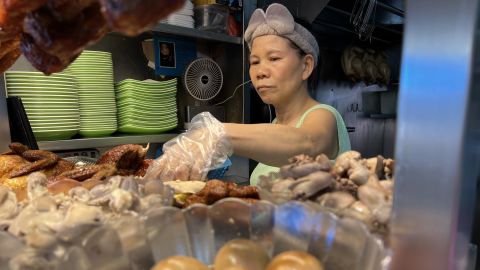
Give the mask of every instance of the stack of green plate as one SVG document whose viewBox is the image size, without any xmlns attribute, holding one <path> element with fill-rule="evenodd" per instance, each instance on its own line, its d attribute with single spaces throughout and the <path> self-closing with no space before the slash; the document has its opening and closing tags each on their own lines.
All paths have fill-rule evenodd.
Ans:
<svg viewBox="0 0 480 270">
<path fill-rule="evenodd" d="M 118 113 L 119 131 L 126 133 L 140 133 L 147 134 L 164 132 L 176 128 L 178 123 L 177 118 L 177 108 L 176 99 L 177 79 L 166 81 L 155 81 L 151 80 L 139 81 L 131 79 L 127 79 L 120 82 L 116 85 L 116 93 Z"/>
<path fill-rule="evenodd" d="M 74 77 L 63 74 L 54 74 L 47 76 L 39 72 L 10 71 L 5 73 L 6 88 L 7 96 L 17 96 L 21 98 L 31 125 L 34 134 L 37 140 L 48 140 L 67 139 L 78 133 L 79 129 L 79 111 L 78 88 Z"/>
<path fill-rule="evenodd" d="M 114 86 L 114 79 L 112 58 L 110 52 L 90 51 L 85 51 L 66 69 L 65 73 L 75 76 L 78 84 L 80 111 L 80 135 L 88 137 L 106 136 L 115 132 L 117 128 L 116 110 Z"/>
</svg>

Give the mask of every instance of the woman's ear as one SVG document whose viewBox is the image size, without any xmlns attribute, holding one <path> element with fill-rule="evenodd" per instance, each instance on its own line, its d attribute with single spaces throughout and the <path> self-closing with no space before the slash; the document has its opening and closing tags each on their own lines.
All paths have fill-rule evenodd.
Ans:
<svg viewBox="0 0 480 270">
<path fill-rule="evenodd" d="M 308 54 L 304 56 L 302 78 L 303 80 L 307 80 L 309 78 L 313 71 L 314 67 L 314 59 L 312 55 L 310 54 Z"/>
</svg>

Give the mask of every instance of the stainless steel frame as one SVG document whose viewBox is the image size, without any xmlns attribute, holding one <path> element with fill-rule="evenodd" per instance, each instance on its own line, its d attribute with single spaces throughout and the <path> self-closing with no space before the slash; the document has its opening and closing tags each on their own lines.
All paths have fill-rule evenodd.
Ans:
<svg viewBox="0 0 480 270">
<path fill-rule="evenodd" d="M 480 134 L 480 87 L 478 78 L 480 65 L 478 21 L 479 1 L 469 0 L 439 0 L 435 1 L 423 0 L 408 0 L 407 4 L 402 63 L 401 86 L 398 115 L 396 149 L 396 180 L 392 226 L 393 269 L 416 270 L 466 269 L 468 262 L 468 246 L 470 239 L 477 178 L 479 172 Z"/>
<path fill-rule="evenodd" d="M 3 152 L 9 150 L 8 146 L 11 142 L 10 126 L 9 121 L 8 111 L 6 99 L 6 94 L 3 90 L 5 87 L 5 83 L 3 79 L 3 76 L 0 76 L 0 151 Z"/>
</svg>

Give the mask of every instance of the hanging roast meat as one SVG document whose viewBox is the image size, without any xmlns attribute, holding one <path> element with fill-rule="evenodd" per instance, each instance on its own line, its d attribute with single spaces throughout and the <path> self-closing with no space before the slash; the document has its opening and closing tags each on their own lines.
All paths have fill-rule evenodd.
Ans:
<svg viewBox="0 0 480 270">
<path fill-rule="evenodd" d="M 69 65 L 82 51 L 84 47 L 96 41 L 108 32 L 104 19 L 100 11 L 99 3 L 95 3 L 90 6 L 80 11 L 73 19 L 59 21 L 49 8 L 43 7 L 27 15 L 24 21 L 24 37 L 22 40 L 22 50 L 25 56 L 32 64 L 36 68 L 48 74 L 61 71 Z M 40 53 L 35 53 L 27 48 L 34 48 Z M 39 57 L 46 59 L 37 59 Z"/>
<path fill-rule="evenodd" d="M 9 52 L 0 59 L 0 72 L 7 70 L 15 61 L 20 50 L 32 64 L 36 68 L 46 74 L 62 71 L 88 46 L 97 41 L 109 31 L 112 30 L 132 36 L 138 34 L 168 15 L 183 6 L 185 0 L 0 0 L 0 52 L 10 48 Z M 15 44 L 16 50 L 11 50 L 11 44 Z M 17 42 L 19 38 L 21 38 L 21 44 Z"/>
</svg>

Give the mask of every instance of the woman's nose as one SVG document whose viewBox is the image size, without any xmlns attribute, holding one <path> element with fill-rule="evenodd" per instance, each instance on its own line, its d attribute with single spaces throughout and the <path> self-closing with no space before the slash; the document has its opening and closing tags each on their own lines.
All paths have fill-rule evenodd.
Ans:
<svg viewBox="0 0 480 270">
<path fill-rule="evenodd" d="M 269 70 L 267 66 L 266 68 L 266 66 L 262 64 L 263 65 L 259 65 L 259 68 L 258 66 L 256 77 L 259 79 L 265 78 L 269 76 Z"/>
</svg>

